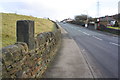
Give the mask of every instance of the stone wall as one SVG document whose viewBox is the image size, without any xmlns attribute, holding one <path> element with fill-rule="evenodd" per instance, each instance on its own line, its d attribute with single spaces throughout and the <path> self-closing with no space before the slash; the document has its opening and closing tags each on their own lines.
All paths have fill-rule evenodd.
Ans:
<svg viewBox="0 0 120 80">
<path fill-rule="evenodd" d="M 43 73 L 44 73 L 48 65 L 54 57 L 54 56 L 57 52 L 58 49 L 60 45 L 61 39 L 61 32 L 57 25 L 56 25 L 58 29 L 54 30 L 56 31 L 50 32 L 46 32 L 38 34 L 37 37 L 34 38 L 35 42 L 35 48 L 31 50 L 28 49 L 28 45 L 24 42 L 18 42 L 13 45 L 11 45 L 2 49 L 2 56 L 0 60 L 1 62 L 2 60 L 2 78 L 41 78 Z"/>
</svg>

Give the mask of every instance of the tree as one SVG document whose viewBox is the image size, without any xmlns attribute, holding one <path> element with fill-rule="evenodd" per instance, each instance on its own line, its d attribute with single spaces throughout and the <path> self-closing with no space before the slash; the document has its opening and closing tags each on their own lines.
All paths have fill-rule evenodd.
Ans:
<svg viewBox="0 0 120 80">
<path fill-rule="evenodd" d="M 88 20 L 88 22 L 91 21 L 95 21 L 94 18 L 91 17 L 87 15 L 83 14 L 81 15 L 79 15 L 75 16 L 75 20 L 78 21 L 86 22 L 84 21 Z"/>
<path fill-rule="evenodd" d="M 75 16 L 75 20 L 78 21 L 83 21 L 87 20 L 87 15 L 81 14 L 83 15 L 79 15 Z"/>
</svg>

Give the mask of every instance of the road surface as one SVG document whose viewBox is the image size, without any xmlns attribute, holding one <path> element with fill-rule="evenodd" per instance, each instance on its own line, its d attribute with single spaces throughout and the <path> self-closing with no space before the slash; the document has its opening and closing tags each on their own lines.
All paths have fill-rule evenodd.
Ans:
<svg viewBox="0 0 120 80">
<path fill-rule="evenodd" d="M 84 57 L 90 66 L 91 69 L 92 67 L 92 70 L 95 76 L 103 78 L 117 78 L 118 76 L 118 48 L 120 45 L 118 43 L 118 37 L 110 35 L 107 35 L 96 31 L 90 30 L 76 25 L 65 23 L 67 24 L 59 23 L 63 29 L 64 28 L 67 31 L 70 37 L 73 38 L 79 47 L 81 50 L 82 48 L 82 52 L 84 56 Z"/>
</svg>

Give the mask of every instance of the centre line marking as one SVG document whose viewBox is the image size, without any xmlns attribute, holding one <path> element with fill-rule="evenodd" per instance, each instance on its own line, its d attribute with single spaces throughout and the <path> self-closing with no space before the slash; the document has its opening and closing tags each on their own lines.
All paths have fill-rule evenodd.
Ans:
<svg viewBox="0 0 120 80">
<path fill-rule="evenodd" d="M 91 35 L 85 32 L 83 32 L 84 34 L 89 35 Z"/>
<path fill-rule="evenodd" d="M 108 43 L 118 46 L 120 46 L 119 44 L 111 42 Z"/>
<path fill-rule="evenodd" d="M 80 30 L 77 30 L 87 35 L 91 35 L 87 33 Z"/>
<path fill-rule="evenodd" d="M 103 40 L 102 39 L 95 36 L 92 36 L 95 38 L 99 40 Z"/>
</svg>

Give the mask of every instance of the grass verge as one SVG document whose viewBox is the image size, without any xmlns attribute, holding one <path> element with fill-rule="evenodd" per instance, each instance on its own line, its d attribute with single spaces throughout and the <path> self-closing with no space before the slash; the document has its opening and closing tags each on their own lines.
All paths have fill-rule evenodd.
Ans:
<svg viewBox="0 0 120 80">
<path fill-rule="evenodd" d="M 1 38 L 2 36 L 2 47 L 0 47 L 1 48 L 15 43 L 16 41 L 16 21 L 19 20 L 33 20 L 35 23 L 35 36 L 40 33 L 43 32 L 53 31 L 55 27 L 54 28 L 55 24 L 54 23 L 47 19 L 44 19 L 30 16 L 22 15 L 15 14 L 11 13 L 0 13 L 0 14 L 2 18 L 1 25 L 2 23 L 1 27 L 2 25 L 1 29 L 2 27 L 2 35 L 0 35 Z"/>
<path fill-rule="evenodd" d="M 107 28 L 116 29 L 116 30 L 120 30 L 120 27 L 117 27 L 107 26 Z"/>
</svg>

